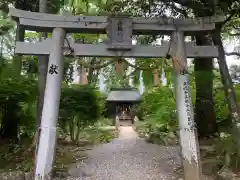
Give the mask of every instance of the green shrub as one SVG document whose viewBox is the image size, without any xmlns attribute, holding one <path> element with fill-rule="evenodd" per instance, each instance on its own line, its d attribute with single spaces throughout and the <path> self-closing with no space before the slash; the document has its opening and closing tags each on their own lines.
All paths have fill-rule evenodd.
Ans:
<svg viewBox="0 0 240 180">
<path fill-rule="evenodd" d="M 99 103 L 100 109 L 100 113 L 102 116 L 105 110 L 106 101 L 107 97 L 107 94 L 103 93 L 101 93 L 99 97 Z"/>
<path fill-rule="evenodd" d="M 19 139 L 21 135 L 26 134 L 30 135 L 30 132 L 34 132 L 35 128 L 35 118 L 34 113 L 35 115 L 36 109 L 33 114 L 33 104 L 35 103 L 37 90 L 36 89 L 36 81 L 25 78 L 21 76 L 15 79 L 13 78 L 5 78 L 1 79 L 0 92 L 0 106 L 1 118 L 0 135 L 3 138 L 15 140 Z M 23 132 L 24 128 L 27 131 Z"/>
<path fill-rule="evenodd" d="M 231 121 L 228 108 L 227 101 L 225 98 L 224 92 L 221 90 L 216 93 L 215 98 L 215 107 L 217 120 L 220 125 L 221 123 L 221 130 L 224 131 L 219 133 L 219 137 L 216 140 L 216 149 L 215 147 L 218 157 L 218 158 L 222 158 L 223 164 L 228 167 L 234 170 L 238 171 L 240 168 L 240 156 L 237 145 L 234 140 L 232 134 L 233 132 L 231 124 Z M 240 87 L 239 85 L 235 85 L 234 90 L 235 88 L 236 96 L 239 103 L 240 100 Z"/>
<path fill-rule="evenodd" d="M 112 126 L 112 119 L 108 118 L 101 117 L 95 124 L 96 126 L 101 127 Z"/>
<path fill-rule="evenodd" d="M 240 155 L 237 147 L 232 135 L 228 133 L 224 132 L 221 132 L 219 138 L 216 139 L 215 147 L 218 158 L 222 159 L 223 164 L 228 167 L 234 170 L 238 171 L 240 168 Z"/>
<path fill-rule="evenodd" d="M 215 94 L 214 95 L 214 106 L 216 114 L 217 123 L 226 130 L 230 128 L 231 128 L 231 117 L 229 112 L 227 98 L 226 100 L 225 95 L 223 89 L 217 89 Z M 236 93 L 237 100 L 239 103 L 240 99 L 240 86 L 238 85 L 237 84 L 234 88 Z M 229 128 L 226 128 L 227 127 Z"/>
<path fill-rule="evenodd" d="M 90 144 L 108 143 L 109 142 L 117 135 L 115 130 L 110 128 L 103 128 L 94 125 L 94 126 L 89 127 L 84 129 L 80 134 L 79 139 L 80 137 L 80 141 L 86 141 Z"/>
<path fill-rule="evenodd" d="M 82 120 L 87 121 L 91 121 L 95 122 L 94 121 L 99 118 L 100 114 L 100 106 L 98 102 L 99 95 L 97 91 L 93 88 L 89 86 L 75 85 L 70 86 L 72 87 L 63 88 L 62 93 L 60 104 L 60 109 L 65 112 L 68 116 L 75 116 L 76 114 L 81 117 Z"/>
<path fill-rule="evenodd" d="M 143 94 L 143 101 L 140 106 L 138 112 L 141 112 L 143 116 L 142 119 L 144 120 L 138 122 L 136 128 L 140 136 L 144 137 L 150 142 L 160 144 L 168 144 L 171 140 L 171 143 L 176 140 L 177 125 L 176 110 L 175 99 L 174 101 L 172 90 L 167 87 L 157 87 L 148 91 Z"/>
<path fill-rule="evenodd" d="M 140 135 L 146 137 L 147 140 L 155 143 L 166 144 L 168 138 L 169 136 L 171 140 L 174 135 L 176 136 L 176 132 L 178 128 L 178 123 L 176 111 L 176 103 L 173 96 L 174 96 L 173 91 L 167 87 L 157 87 L 145 92 L 143 95 L 143 101 L 140 106 L 138 110 L 138 115 L 142 121 L 138 122 L 136 129 Z M 215 107 L 217 122 L 226 129 L 226 127 L 230 127 L 231 122 L 229 118 L 229 112 L 227 103 L 224 93 L 222 89 L 218 89 L 214 95 Z M 236 86 L 235 88 L 238 100 L 240 100 L 240 86 Z M 194 105 L 195 99 L 195 92 L 196 91 L 192 90 L 192 100 Z"/>
<path fill-rule="evenodd" d="M 62 93 L 60 104 L 60 114 L 59 123 L 60 127 L 65 133 L 69 133 L 70 136 L 73 141 L 78 141 L 80 132 L 82 129 L 90 125 L 93 125 L 100 117 L 100 109 L 99 96 L 100 96 L 99 92 L 90 86 L 86 85 L 82 86 L 83 85 L 72 85 L 71 87 L 67 87 L 63 88 Z"/>
</svg>

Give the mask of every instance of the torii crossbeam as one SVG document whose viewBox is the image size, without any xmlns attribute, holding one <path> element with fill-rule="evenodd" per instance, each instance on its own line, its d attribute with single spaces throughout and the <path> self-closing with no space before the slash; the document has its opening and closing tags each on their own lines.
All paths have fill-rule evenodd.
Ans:
<svg viewBox="0 0 240 180">
<path fill-rule="evenodd" d="M 54 28 L 58 28 L 57 27 L 65 29 L 67 33 L 83 33 L 94 34 L 101 33 L 105 34 L 109 23 L 109 16 L 64 16 L 26 11 L 20 10 L 14 8 L 10 8 L 9 11 L 12 16 L 18 18 L 21 25 L 27 28 L 25 29 L 36 31 L 45 31 L 52 32 Z M 186 33 L 190 33 L 202 31 L 207 31 L 215 29 L 215 23 L 220 23 L 225 20 L 224 16 L 211 16 L 209 17 L 200 18 L 192 19 L 179 19 L 163 17 L 152 18 L 134 17 L 130 19 L 132 23 L 132 28 L 133 34 L 153 34 L 157 33 L 168 34 L 176 30 L 176 25 L 179 31 L 183 31 Z"/>
<path fill-rule="evenodd" d="M 104 43 L 94 44 L 82 44 L 76 43 L 69 41 L 71 42 L 65 42 L 64 47 L 63 54 L 67 56 L 70 55 L 86 57 L 114 57 L 119 56 L 127 58 L 127 57 L 138 58 L 154 58 L 165 57 L 167 53 L 173 56 L 174 51 L 173 47 L 167 42 L 160 46 L 158 45 L 153 46 L 151 45 L 135 45 L 131 46 L 131 50 L 123 52 L 124 51 L 112 51 L 108 49 L 108 45 Z M 49 47 L 53 46 L 54 42 L 50 39 L 47 39 L 40 42 L 34 43 L 16 42 L 16 46 L 15 53 L 25 55 L 48 55 L 51 53 L 51 49 Z M 218 51 L 217 47 L 213 46 L 197 46 L 190 42 L 191 43 L 185 43 L 186 49 L 186 54 L 188 58 L 204 57 L 207 58 L 218 58 Z M 71 54 L 69 47 L 74 50 Z M 169 48 L 170 45 L 170 50 Z"/>
</svg>

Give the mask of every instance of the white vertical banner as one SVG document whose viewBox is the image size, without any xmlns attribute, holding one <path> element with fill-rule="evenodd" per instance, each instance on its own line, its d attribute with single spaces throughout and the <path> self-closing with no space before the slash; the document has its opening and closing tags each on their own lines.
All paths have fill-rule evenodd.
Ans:
<svg viewBox="0 0 240 180">
<path fill-rule="evenodd" d="M 161 78 L 162 86 L 166 86 L 167 85 L 167 81 L 165 73 L 164 68 L 162 68 Z"/>
<path fill-rule="evenodd" d="M 139 90 L 140 94 L 143 94 L 145 89 L 144 86 L 143 78 L 142 75 L 143 71 L 141 70 L 140 69 L 139 82 Z"/>
<path fill-rule="evenodd" d="M 103 71 L 103 67 L 100 71 L 99 78 L 99 88 L 100 92 L 105 92 L 105 85 Z"/>
</svg>

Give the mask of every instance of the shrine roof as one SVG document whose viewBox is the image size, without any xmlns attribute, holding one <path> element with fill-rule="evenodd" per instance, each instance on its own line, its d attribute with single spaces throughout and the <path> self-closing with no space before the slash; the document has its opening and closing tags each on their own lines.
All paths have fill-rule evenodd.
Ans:
<svg viewBox="0 0 240 180">
<path fill-rule="evenodd" d="M 106 101 L 111 102 L 140 102 L 141 100 L 141 95 L 139 91 L 135 89 L 129 88 L 113 88 L 115 89 L 111 89 L 111 90 Z"/>
</svg>

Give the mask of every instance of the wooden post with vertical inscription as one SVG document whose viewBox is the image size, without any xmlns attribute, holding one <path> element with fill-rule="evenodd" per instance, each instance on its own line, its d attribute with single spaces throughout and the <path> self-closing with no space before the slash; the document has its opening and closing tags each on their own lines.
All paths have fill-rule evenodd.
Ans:
<svg viewBox="0 0 240 180">
<path fill-rule="evenodd" d="M 202 180 L 202 174 L 200 157 L 198 140 L 196 127 L 195 126 L 191 94 L 189 87 L 189 82 L 187 70 L 187 65 L 186 52 L 184 40 L 184 33 L 180 31 L 174 32 L 172 37 L 175 50 L 176 53 L 173 59 L 173 65 L 176 75 L 175 87 L 176 93 L 176 105 L 179 122 L 180 131 L 180 142 L 181 148 L 182 162 L 184 169 L 184 174 L 185 180 Z"/>
</svg>

